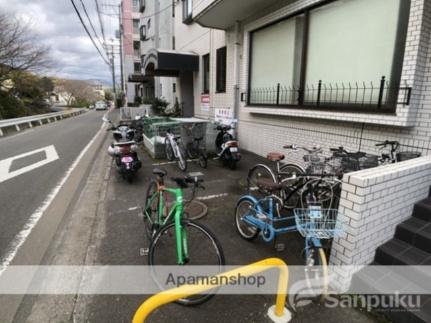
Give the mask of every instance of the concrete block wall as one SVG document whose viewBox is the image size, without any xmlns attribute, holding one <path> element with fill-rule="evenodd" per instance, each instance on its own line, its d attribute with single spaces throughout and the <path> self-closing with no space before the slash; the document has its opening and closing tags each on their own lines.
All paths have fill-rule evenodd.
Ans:
<svg viewBox="0 0 431 323">
<path fill-rule="evenodd" d="M 343 180 L 338 219 L 343 221 L 344 235 L 333 240 L 329 264 L 336 266 L 334 270 L 338 276 L 338 283 L 346 288 L 350 282 L 351 275 L 362 266 L 369 264 L 373 261 L 376 249 L 394 236 L 396 226 L 411 216 L 414 204 L 427 197 L 431 184 L 431 155 L 420 158 L 351 173 L 344 175 Z"/>
</svg>

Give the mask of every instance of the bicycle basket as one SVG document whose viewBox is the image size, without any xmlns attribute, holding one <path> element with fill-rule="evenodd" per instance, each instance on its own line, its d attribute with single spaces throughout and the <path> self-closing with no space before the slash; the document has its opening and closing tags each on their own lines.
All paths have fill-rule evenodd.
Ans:
<svg viewBox="0 0 431 323">
<path fill-rule="evenodd" d="M 417 158 L 421 156 L 421 153 L 419 152 L 411 152 L 405 151 L 407 152 L 401 152 L 397 153 L 396 157 L 398 162 L 407 160 Z"/>
<path fill-rule="evenodd" d="M 343 231 L 342 228 L 342 224 L 340 220 L 337 220 L 338 210 L 334 209 L 318 209 L 309 208 L 305 209 L 294 209 L 295 220 L 297 229 L 300 234 L 304 237 L 312 238 L 325 239 L 329 239 L 341 235 Z"/>
</svg>

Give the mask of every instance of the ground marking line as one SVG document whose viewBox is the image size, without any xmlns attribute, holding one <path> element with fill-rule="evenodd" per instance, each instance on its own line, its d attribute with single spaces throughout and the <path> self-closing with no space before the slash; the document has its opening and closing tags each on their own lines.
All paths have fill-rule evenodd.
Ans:
<svg viewBox="0 0 431 323">
<path fill-rule="evenodd" d="M 68 179 L 73 171 L 86 153 L 99 135 L 101 134 L 105 124 L 103 123 L 99 130 L 96 134 L 85 147 L 74 161 L 70 168 L 66 172 L 63 178 L 51 192 L 50 192 L 45 200 L 37 210 L 31 215 L 21 231 L 15 236 L 10 245 L 9 251 L 1 258 L 0 269 L 0 276 L 12 262 L 21 246 L 22 246 L 46 210 L 48 208 Z"/>
<path fill-rule="evenodd" d="M 140 208 L 139 206 L 135 206 L 135 207 L 128 208 L 129 212 L 130 211 L 136 210 Z"/>
<path fill-rule="evenodd" d="M 222 193 L 220 194 L 209 195 L 205 196 L 195 198 L 198 200 L 206 200 L 218 198 L 227 196 L 230 194 L 226 193 Z"/>
<path fill-rule="evenodd" d="M 42 148 L 31 151 L 18 155 L 2 160 L 0 160 L 0 183 L 1 183 L 10 179 L 28 172 L 45 165 L 58 159 L 59 157 L 54 145 L 50 145 Z M 45 152 L 46 156 L 45 159 L 11 172 L 10 171 L 10 166 L 12 165 L 13 161 L 29 156 L 39 153 L 40 152 Z"/>
</svg>

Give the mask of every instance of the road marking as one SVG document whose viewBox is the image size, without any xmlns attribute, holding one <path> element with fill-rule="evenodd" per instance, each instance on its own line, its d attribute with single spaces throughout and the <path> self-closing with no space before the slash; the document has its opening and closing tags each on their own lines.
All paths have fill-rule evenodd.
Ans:
<svg viewBox="0 0 431 323">
<path fill-rule="evenodd" d="M 139 206 L 135 206 L 135 207 L 128 208 L 129 212 L 130 211 L 136 210 L 140 208 Z"/>
<path fill-rule="evenodd" d="M 22 246 L 46 210 L 50 205 L 66 182 L 69 178 L 71 174 L 99 135 L 101 134 L 104 128 L 104 123 L 103 123 L 99 130 L 96 134 L 85 147 L 74 161 L 70 168 L 66 172 L 63 178 L 57 185 L 48 195 L 44 202 L 42 204 L 30 217 L 26 223 L 21 231 L 15 236 L 10 245 L 9 251 L 1 258 L 0 269 L 0 276 L 12 262 L 21 246 Z"/>
<path fill-rule="evenodd" d="M 55 148 L 54 145 L 51 145 L 46 147 L 35 150 L 15 156 L 5 159 L 0 161 L 0 183 L 33 170 L 40 167 L 59 159 L 59 157 Z M 20 159 L 28 156 L 33 155 L 40 152 L 45 152 L 46 157 L 45 159 L 11 172 L 10 171 L 10 167 L 14 160 Z"/>
<path fill-rule="evenodd" d="M 206 200 L 218 198 L 228 196 L 228 193 L 220 193 L 222 194 L 206 195 L 208 196 L 198 197 L 195 199 L 199 200 Z"/>
</svg>

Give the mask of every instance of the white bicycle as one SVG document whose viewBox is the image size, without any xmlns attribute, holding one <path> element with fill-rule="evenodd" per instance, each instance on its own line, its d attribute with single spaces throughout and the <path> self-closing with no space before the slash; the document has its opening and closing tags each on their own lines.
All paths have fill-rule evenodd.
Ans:
<svg viewBox="0 0 431 323">
<path fill-rule="evenodd" d="M 182 137 L 174 135 L 170 129 L 168 129 L 166 133 L 165 142 L 165 151 L 167 159 L 170 161 L 176 160 L 178 166 L 181 171 L 185 172 L 187 168 L 187 164 L 186 155 L 184 151 L 178 141 L 180 141 Z"/>
</svg>

